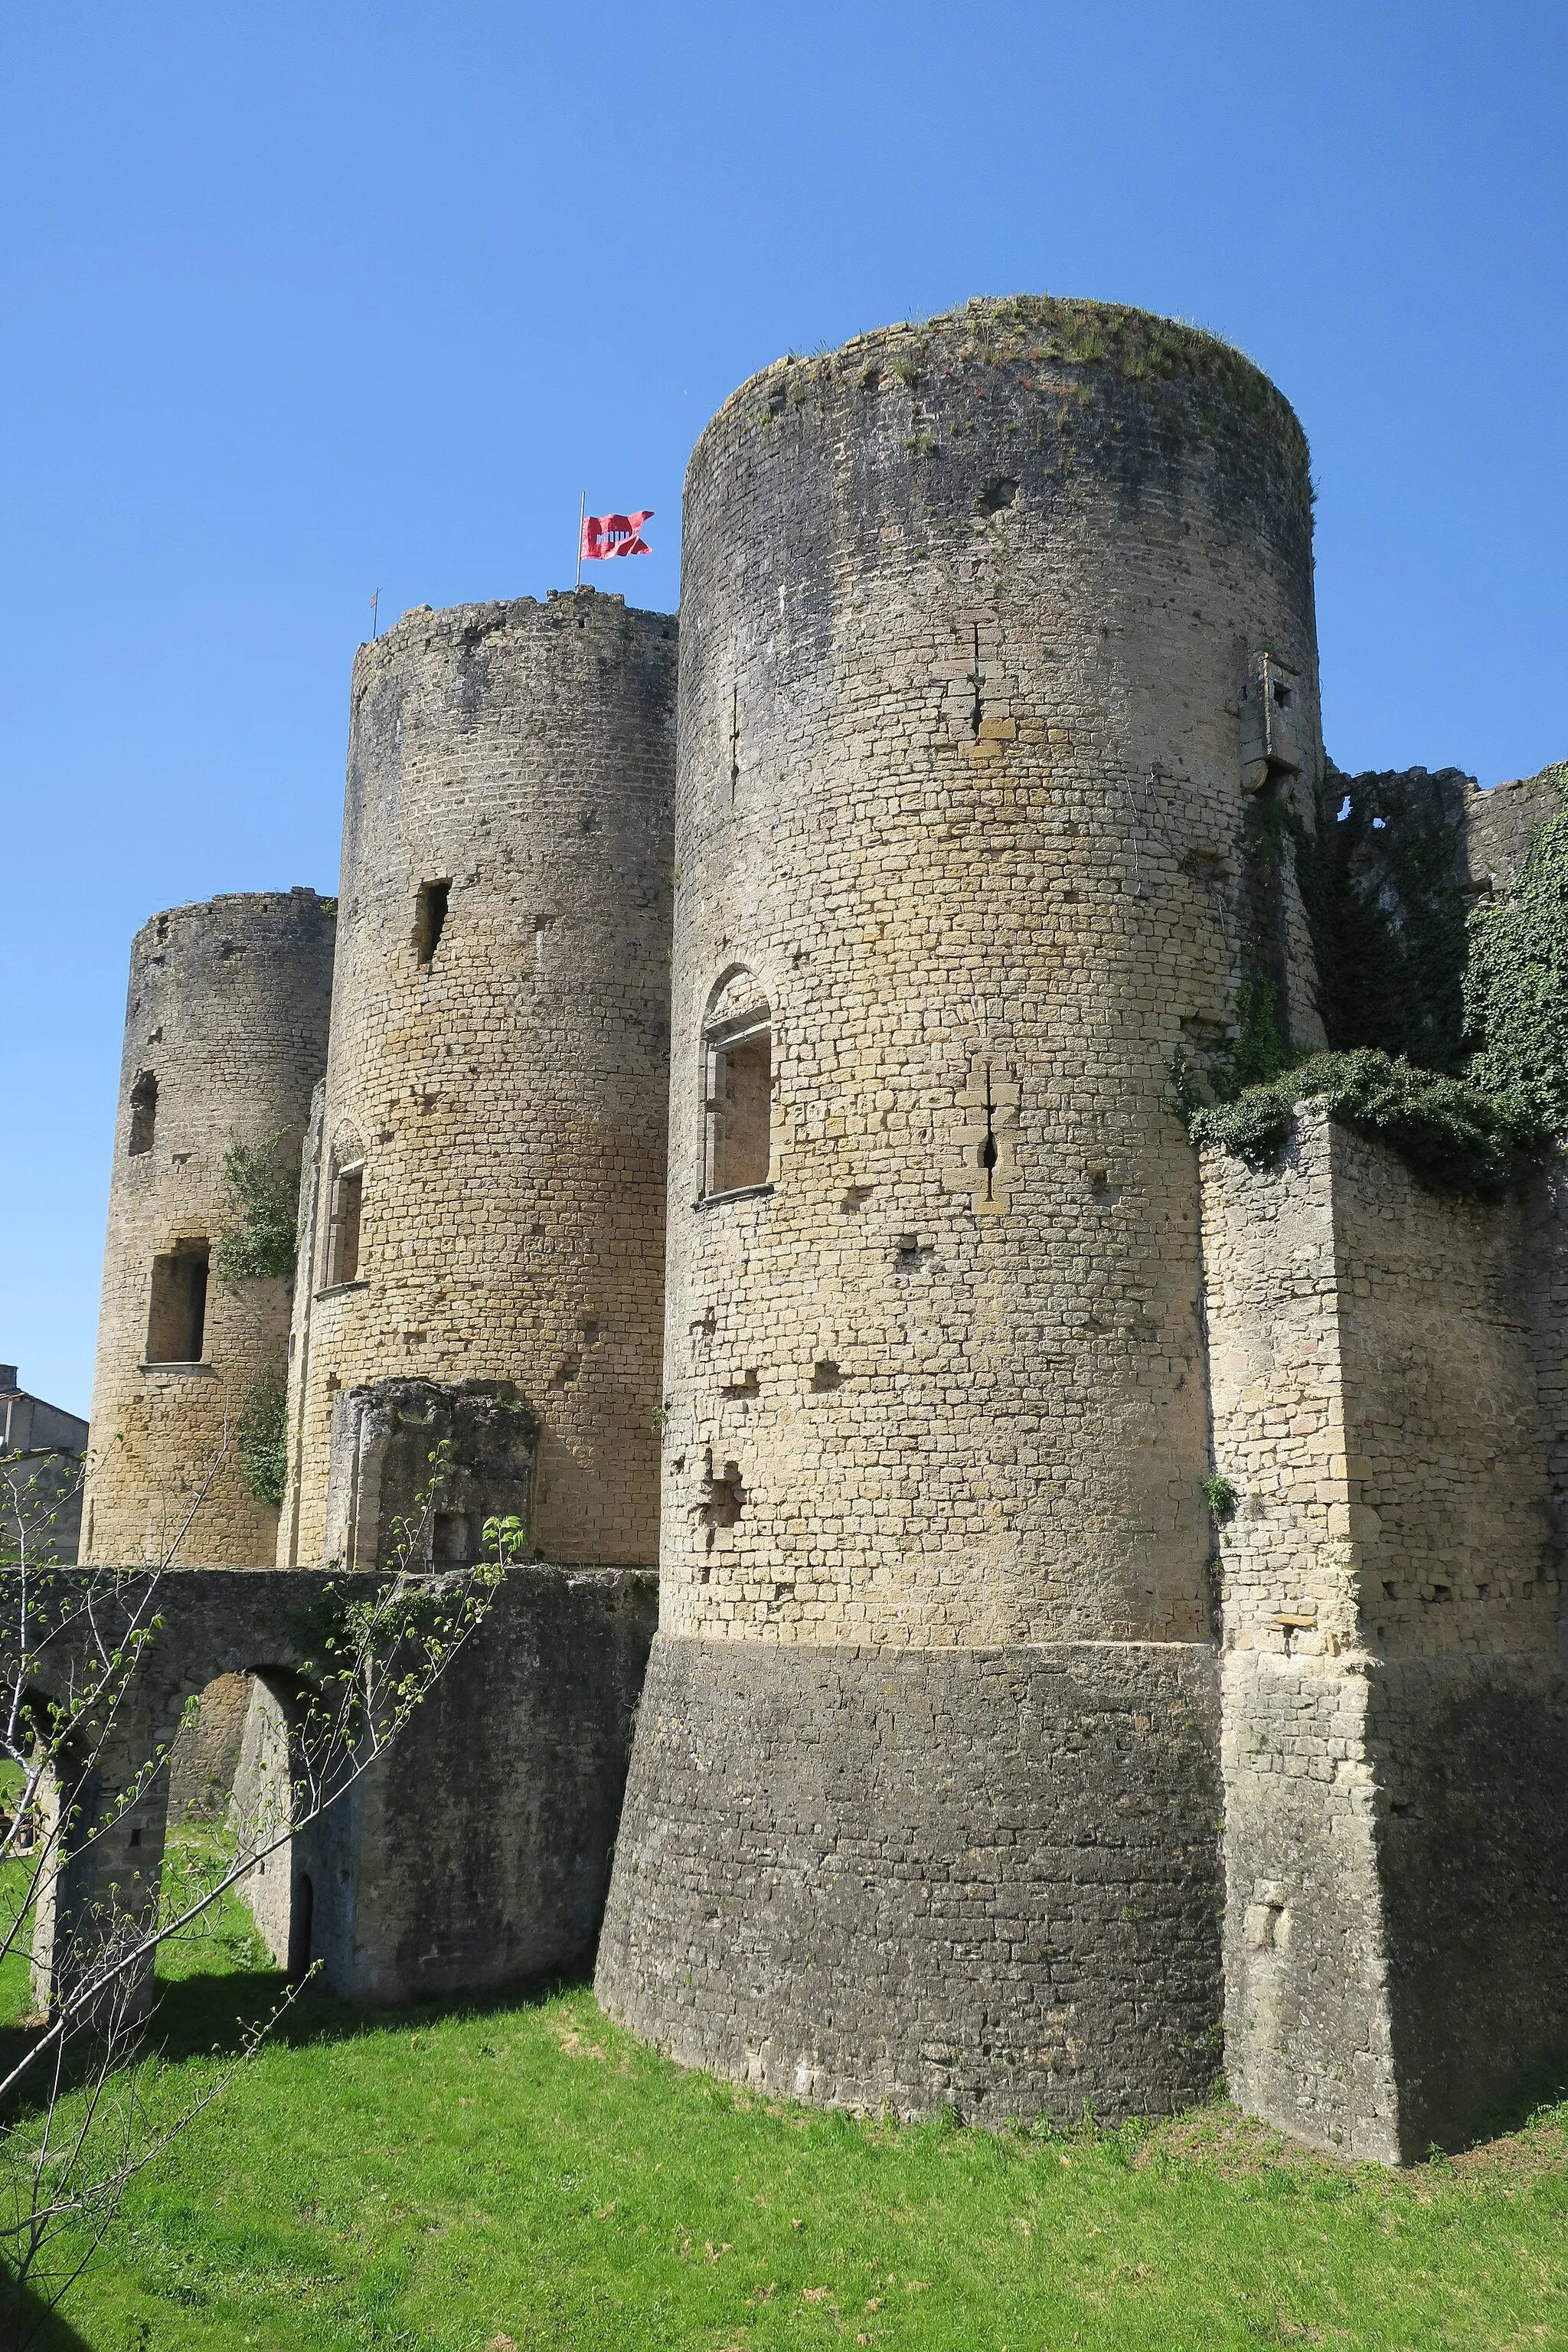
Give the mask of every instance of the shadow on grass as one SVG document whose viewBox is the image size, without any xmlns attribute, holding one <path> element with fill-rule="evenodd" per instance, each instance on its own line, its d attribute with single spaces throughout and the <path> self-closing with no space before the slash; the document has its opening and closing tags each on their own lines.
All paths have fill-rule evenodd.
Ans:
<svg viewBox="0 0 1568 2352">
<path fill-rule="evenodd" d="M 480 2018 L 525 2006 L 536 2006 L 563 1991 L 587 1989 L 592 1979 L 586 1970 L 525 1979 L 475 1991 L 384 2007 L 345 2002 L 314 1980 L 307 1983 L 271 2029 L 268 2043 L 292 2047 L 360 2038 L 391 2028 L 399 2029 L 453 2017 Z M 157 2000 L 148 2023 L 146 2049 L 173 2063 L 196 2056 L 237 2054 L 246 2035 L 267 2022 L 288 1990 L 288 1979 L 279 1969 L 253 1969 L 193 1974 L 159 1985 Z M 10 2071 L 33 2038 L 26 2027 L 0 2027 L 0 2076 Z"/>
<path fill-rule="evenodd" d="M 26 2288 L 18 2289 L 13 2278 L 0 2263 L 0 2343 L 6 2352 L 91 2352 L 84 2338 L 57 2313 L 51 2312 Z"/>
</svg>

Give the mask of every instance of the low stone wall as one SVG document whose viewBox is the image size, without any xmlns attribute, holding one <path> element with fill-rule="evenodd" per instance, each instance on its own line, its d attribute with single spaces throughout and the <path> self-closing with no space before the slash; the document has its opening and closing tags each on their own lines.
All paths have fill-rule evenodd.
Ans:
<svg viewBox="0 0 1568 2352">
<path fill-rule="evenodd" d="M 258 1925 L 277 1961 L 297 1971 L 320 1959 L 326 1983 L 344 1997 L 388 2001 L 485 1990 L 513 1979 L 584 1967 L 591 1959 L 607 1885 L 637 1706 L 657 1618 L 657 1580 L 651 1570 L 525 1565 L 510 1570 L 490 1608 L 390 1748 L 316 1824 L 273 1855 L 247 1881 Z M 251 1691 L 234 1790 L 234 1823 L 248 1850 L 288 1801 L 290 1740 L 300 1717 L 300 1683 L 333 1615 L 382 1587 L 379 1576 L 216 1569 L 165 1571 L 156 1583 L 157 1627 L 82 1800 L 82 1826 L 108 1825 L 74 1845 L 38 1904 L 34 1983 L 46 2002 L 72 1962 L 71 1921 L 88 1916 L 112 1882 L 124 1907 L 155 1904 L 172 1796 L 168 1774 L 155 1776 L 133 1805 L 116 1805 L 158 1746 L 172 1741 L 188 1695 L 215 1687 Z M 99 1571 L 95 1591 L 99 1630 L 111 1638 L 152 1605 L 150 1579 L 138 1576 L 115 1588 Z M 44 1686 L 61 1690 L 73 1674 L 72 1643 L 64 1635 L 39 1653 Z M 51 1593 L 66 1620 L 95 1572 L 66 1569 L 51 1579 Z M 0 1575 L 0 1624 L 21 1610 L 20 1579 Z"/>
<path fill-rule="evenodd" d="M 780 2094 L 921 2115 L 950 2102 L 977 2120 L 1031 2114 L 1169 2112 L 1205 2094 L 1221 2063 L 1216 1662 L 1204 1645 L 1089 1643 L 933 1652 L 660 1638 L 654 1646 L 599 1958 L 596 1990 L 609 2011 L 670 2054 Z"/>
<path fill-rule="evenodd" d="M 657 1580 L 649 1571 L 528 1567 L 511 1570 L 489 1618 L 457 1657 L 386 1757 L 308 1834 L 295 1841 L 294 1898 L 310 1906 L 310 1948 L 331 1990 L 349 1999 L 390 2001 L 483 1989 L 591 1965 L 605 1899 L 637 1705 L 657 1618 Z M 291 1948 L 305 1941 L 296 1922 Z"/>
</svg>

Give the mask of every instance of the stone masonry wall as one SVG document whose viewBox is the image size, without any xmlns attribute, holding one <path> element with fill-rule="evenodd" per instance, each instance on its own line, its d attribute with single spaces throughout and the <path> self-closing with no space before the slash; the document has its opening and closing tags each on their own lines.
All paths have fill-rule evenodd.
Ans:
<svg viewBox="0 0 1568 2352">
<path fill-rule="evenodd" d="M 921 2114 L 952 2102 L 972 2120 L 1030 2114 L 1168 2112 L 1205 2095 L 1220 2067 L 1217 1696 L 1214 1654 L 1205 1645 L 1093 1643 L 940 1651 L 659 1638 L 645 1690 L 597 1973 L 601 1999 L 659 2048 L 776 2095 Z"/>
<path fill-rule="evenodd" d="M 989 302 L 754 378 L 713 419 L 690 460 L 684 518 L 660 1623 L 597 1981 L 613 2011 L 682 2055 L 826 2097 L 1021 2112 L 1092 2096 L 1119 2110 L 1195 2095 L 1213 2064 L 1214 1981 L 1197 1920 L 1212 1895 L 1208 1540 L 1195 1162 L 1163 1097 L 1173 1052 L 1224 1039 L 1245 964 L 1243 832 L 1250 784 L 1291 796 L 1307 822 L 1321 754 L 1305 446 L 1283 401 L 1244 364 L 1196 342 L 1171 365 L 1119 361 L 1120 313 Z M 1310 961 L 1289 877 L 1276 917 L 1289 1002 L 1310 1034 Z M 1268 739 L 1293 765 L 1243 756 L 1243 698 L 1264 656 L 1278 698 Z M 748 1152 L 762 1031 L 773 1096 L 766 1164 Z M 734 1144 L 749 1181 L 715 1185 Z"/>
<path fill-rule="evenodd" d="M 1460 2139 L 1568 2059 L 1568 2006 L 1557 1992 L 1568 1893 L 1568 1847 L 1553 1791 L 1568 1761 L 1568 1715 L 1556 1651 L 1561 1565 L 1552 1520 L 1544 1371 L 1554 1346 L 1542 1316 L 1539 1206 L 1444 1201 L 1420 1191 L 1399 1161 L 1305 1107 L 1277 1166 L 1256 1171 L 1217 1151 L 1204 1155 L 1204 1236 L 1215 1461 L 1240 1496 L 1223 1549 L 1227 2071 L 1241 2102 L 1306 2137 L 1392 2161 Z"/>
<path fill-rule="evenodd" d="M 1009 340 L 1004 304 L 862 340 L 821 363 L 781 365 L 734 394 L 697 446 L 685 507 L 664 1454 L 664 1628 L 704 1636 L 944 1644 L 1109 1636 L 1194 1640 L 1207 1630 L 1195 1174 L 1179 1124 L 1161 1106 L 1169 1056 L 1189 1038 L 1224 1034 L 1239 967 L 1237 841 L 1246 808 L 1237 708 L 1247 647 L 1271 646 L 1299 681 L 1305 761 L 1317 761 L 1316 666 L 1305 478 L 1280 424 L 1170 379 L 1152 384 Z M 704 1188 L 704 1027 L 755 1002 L 771 1012 L 773 1096 L 770 1183 L 717 1199 Z"/>
<path fill-rule="evenodd" d="M 511 1381 L 541 1421 L 531 1517 L 535 1546 L 562 1560 L 646 1560 L 657 1541 L 657 1435 L 661 1328 L 676 621 L 585 590 L 572 594 L 410 614 L 355 658 L 344 832 L 342 935 L 310 1229 L 304 1234 L 290 1401 L 293 1459 L 279 1556 L 310 1563 L 325 1559 L 333 1397 L 390 1380 Z M 346 1281 L 333 1255 L 338 1172 L 362 1168 L 357 1265 Z"/>
<path fill-rule="evenodd" d="M 279 1512 L 249 1494 L 232 1447 L 221 1463 L 226 1421 L 239 1414 L 259 1373 L 284 1369 L 289 1286 L 283 1278 L 224 1284 L 209 1265 L 200 1360 L 170 1365 L 147 1361 L 154 1258 L 215 1239 L 235 1213 L 224 1191 L 223 1160 L 232 1140 L 255 1149 L 280 1132 L 289 1153 L 299 1154 L 312 1090 L 325 1065 L 335 929 L 332 907 L 309 889 L 226 897 L 158 915 L 136 935 L 132 950 L 97 1349 L 81 1557 L 90 1562 L 136 1565 L 160 1557 L 179 1535 L 178 1561 L 253 1566 L 274 1556 Z M 218 1465 L 184 1535 L 179 1532 L 213 1465 Z"/>
</svg>

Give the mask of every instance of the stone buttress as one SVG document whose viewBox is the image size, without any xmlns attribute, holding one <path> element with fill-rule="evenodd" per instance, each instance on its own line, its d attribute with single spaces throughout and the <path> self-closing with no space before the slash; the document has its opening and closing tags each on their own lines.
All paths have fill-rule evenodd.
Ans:
<svg viewBox="0 0 1568 2352">
<path fill-rule="evenodd" d="M 1561 1157 L 1518 1199 L 1489 1205 L 1425 1193 L 1392 1154 L 1328 1121 L 1321 1106 L 1305 1108 L 1277 1165 L 1257 1170 L 1216 1151 L 1204 1155 L 1204 1226 L 1216 1460 L 1238 1496 L 1223 1553 L 1227 2073 L 1239 2103 L 1302 2137 L 1383 2161 L 1409 2160 L 1511 2123 L 1568 2074 L 1568 1677 L 1562 1656 L 1568 1202 Z"/>
</svg>

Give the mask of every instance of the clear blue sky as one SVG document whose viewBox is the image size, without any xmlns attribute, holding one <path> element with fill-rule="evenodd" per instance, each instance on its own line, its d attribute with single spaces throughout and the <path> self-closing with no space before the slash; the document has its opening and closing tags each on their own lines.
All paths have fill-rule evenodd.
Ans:
<svg viewBox="0 0 1568 2352">
<path fill-rule="evenodd" d="M 0 1350 L 36 1391 L 87 1411 L 129 940 L 151 911 L 229 889 L 335 884 L 350 659 L 379 586 L 384 623 L 403 610 L 569 585 L 577 507 L 653 506 L 655 554 L 601 575 L 644 604 L 676 604 L 681 472 L 695 434 L 735 383 L 770 359 L 982 293 L 1045 290 L 1130 301 L 1217 328 L 1270 372 L 1303 417 L 1319 482 L 1319 601 L 1328 744 L 1342 766 L 1459 763 L 1489 783 L 1568 753 L 1563 641 L 1568 614 L 1567 12 L 1555 5 L 87 5 L 6 10 L 0 31 L 0 799 L 4 811 L 4 1113 L 0 1119 Z"/>
</svg>

